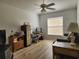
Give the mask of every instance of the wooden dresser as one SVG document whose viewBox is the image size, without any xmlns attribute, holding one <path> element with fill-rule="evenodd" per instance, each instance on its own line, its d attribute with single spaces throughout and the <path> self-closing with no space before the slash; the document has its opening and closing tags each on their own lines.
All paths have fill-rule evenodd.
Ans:
<svg viewBox="0 0 79 59">
<path fill-rule="evenodd" d="M 24 47 L 24 41 L 22 37 L 12 36 L 10 37 L 9 38 L 9 43 L 11 47 L 12 52 L 14 52 Z"/>
</svg>

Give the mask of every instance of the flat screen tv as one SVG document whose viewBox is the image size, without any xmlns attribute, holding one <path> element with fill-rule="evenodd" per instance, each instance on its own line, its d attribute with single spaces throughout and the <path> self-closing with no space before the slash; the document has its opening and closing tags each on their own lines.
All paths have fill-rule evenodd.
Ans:
<svg viewBox="0 0 79 59">
<path fill-rule="evenodd" d="M 0 45 L 4 45 L 6 42 L 6 31 L 4 30 L 0 30 Z"/>
</svg>

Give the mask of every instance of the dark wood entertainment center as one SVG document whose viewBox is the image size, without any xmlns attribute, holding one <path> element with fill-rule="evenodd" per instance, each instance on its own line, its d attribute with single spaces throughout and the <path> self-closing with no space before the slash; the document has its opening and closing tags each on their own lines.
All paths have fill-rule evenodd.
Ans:
<svg viewBox="0 0 79 59">
<path fill-rule="evenodd" d="M 31 27 L 32 26 L 28 25 L 25 24 L 21 26 L 21 31 L 25 32 L 24 33 L 24 45 L 25 47 L 31 45 L 32 42 L 31 37 Z"/>
</svg>

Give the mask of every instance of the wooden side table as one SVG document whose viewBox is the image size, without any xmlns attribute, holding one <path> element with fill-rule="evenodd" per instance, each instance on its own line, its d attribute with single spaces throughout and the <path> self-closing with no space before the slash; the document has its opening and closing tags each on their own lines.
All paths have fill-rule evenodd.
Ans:
<svg viewBox="0 0 79 59">
<path fill-rule="evenodd" d="M 53 47 L 53 59 L 67 59 L 65 58 L 70 59 L 79 59 L 79 45 L 75 44 L 77 45 L 71 46 L 70 43 L 66 42 L 57 42 L 57 41 L 53 44 L 52 49 Z"/>
</svg>

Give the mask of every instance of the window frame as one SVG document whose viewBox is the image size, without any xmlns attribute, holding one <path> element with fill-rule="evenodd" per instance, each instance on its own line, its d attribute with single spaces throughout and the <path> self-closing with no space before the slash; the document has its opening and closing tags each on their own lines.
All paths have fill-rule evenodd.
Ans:
<svg viewBox="0 0 79 59">
<path fill-rule="evenodd" d="M 48 18 L 47 21 L 47 34 L 50 35 L 58 35 L 62 36 L 64 33 L 64 26 L 63 28 L 64 24 L 64 21 L 63 16 L 58 16 L 60 17 L 56 17 Z M 49 34 L 48 31 L 48 26 L 49 28 L 48 21 L 49 19 L 58 18 L 61 17 L 62 19 L 62 34 L 56 34 L 52 33 L 54 34 Z M 56 26 L 54 27 L 59 27 L 57 26 Z"/>
</svg>

